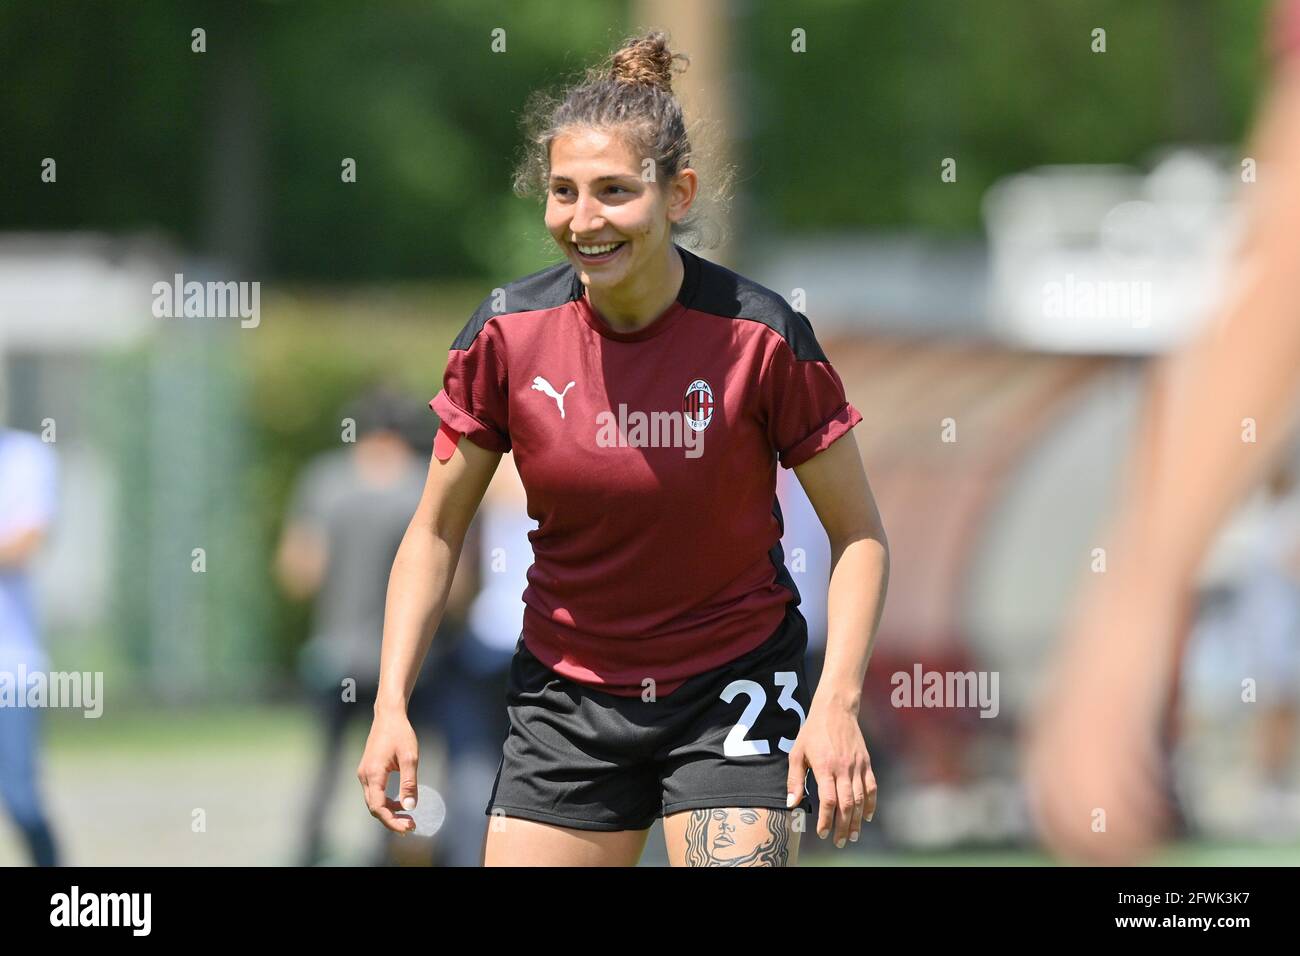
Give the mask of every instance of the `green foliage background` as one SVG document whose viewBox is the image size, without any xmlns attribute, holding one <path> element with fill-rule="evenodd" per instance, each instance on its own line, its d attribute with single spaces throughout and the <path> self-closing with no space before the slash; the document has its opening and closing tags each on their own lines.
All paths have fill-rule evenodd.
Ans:
<svg viewBox="0 0 1300 956">
<path fill-rule="evenodd" d="M 379 2 L 363 9 L 344 2 L 61 2 L 0 5 L 0 101 L 7 180 L 35 182 L 40 158 L 51 155 L 61 164 L 58 189 L 20 188 L 0 208 L 0 228 L 161 228 L 191 248 L 238 260 L 259 275 L 327 280 L 476 277 L 499 281 L 547 264 L 539 209 L 509 192 L 510 171 L 519 149 L 518 114 L 530 90 L 558 85 L 614 46 L 631 23 L 628 5 L 600 0 L 568 0 L 563 4 L 470 0 Z M 997 177 L 1043 162 L 1138 162 L 1155 146 L 1172 141 L 1234 142 L 1243 135 L 1266 64 L 1261 48 L 1270 4 L 1263 0 L 824 0 L 711 3 L 732 37 L 743 205 L 761 230 L 783 234 L 896 226 L 952 232 L 977 230 L 980 194 Z M 957 184 L 940 184 L 938 165 L 945 156 L 958 160 Z M 190 31 L 198 25 L 207 31 L 207 53 L 190 52 Z M 343 157 L 358 161 L 357 184 L 339 182 Z M 1106 29 L 1107 51 L 1092 53 L 1092 29 Z M 806 31 L 807 53 L 790 52 L 795 29 Z M 493 30 L 505 30 L 506 52 L 492 53 Z"/>
</svg>

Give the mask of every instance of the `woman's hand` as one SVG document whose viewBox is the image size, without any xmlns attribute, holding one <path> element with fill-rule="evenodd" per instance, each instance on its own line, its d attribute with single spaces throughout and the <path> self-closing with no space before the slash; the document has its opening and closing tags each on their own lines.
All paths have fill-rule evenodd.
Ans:
<svg viewBox="0 0 1300 956">
<path fill-rule="evenodd" d="M 818 836 L 824 839 L 834 830 L 834 844 L 842 849 L 847 840 L 858 841 L 864 815 L 869 823 L 875 811 L 877 787 L 856 709 L 830 700 L 813 700 L 808 717 L 800 731 L 790 752 L 787 784 L 788 804 L 793 806 L 803 794 L 806 770 L 811 769 L 818 786 L 820 804 L 817 828 Z"/>
<path fill-rule="evenodd" d="M 357 773 L 370 813 L 391 831 L 404 834 L 415 829 L 415 822 L 409 817 L 395 817 L 395 812 L 414 809 L 417 792 L 418 741 L 410 723 L 404 711 L 393 709 L 377 709 Z M 399 801 L 387 798 L 385 792 L 388 776 L 391 771 L 400 772 Z"/>
</svg>

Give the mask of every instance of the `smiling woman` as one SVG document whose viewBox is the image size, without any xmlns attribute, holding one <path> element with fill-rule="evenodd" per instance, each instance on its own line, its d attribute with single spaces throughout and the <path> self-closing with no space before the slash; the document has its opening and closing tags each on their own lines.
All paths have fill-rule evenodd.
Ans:
<svg viewBox="0 0 1300 956">
<path fill-rule="evenodd" d="M 857 716 L 865 669 L 884 596 L 888 549 L 851 429 L 861 420 L 805 318 L 775 292 L 683 248 L 673 238 L 692 221 L 700 182 L 671 82 L 673 55 L 662 32 L 630 40 L 599 70 L 541 112 L 519 180 L 545 188 L 545 223 L 564 260 L 489 294 L 452 344 L 442 386 L 429 405 L 462 441 L 443 440 L 391 573 L 375 721 L 358 774 L 372 813 L 392 830 L 410 831 L 383 790 L 389 771 L 400 771 L 402 797 L 415 800 L 416 745 L 404 707 L 439 616 L 466 530 L 503 453 L 511 451 L 534 519 L 522 631 L 510 669 L 506 701 L 510 725 L 489 803 L 484 859 L 486 865 L 630 865 L 638 861 L 651 824 L 661 817 L 672 865 L 792 865 L 814 792 L 820 797 L 816 831 L 843 848 L 874 812 L 875 784 Z M 777 464 L 795 470 L 828 534 L 833 556 L 826 663 L 815 697 L 806 677 L 807 626 L 780 543 L 783 527 L 775 483 Z M 676 422 L 678 435 L 655 441 L 644 433 L 652 423 Z"/>
</svg>

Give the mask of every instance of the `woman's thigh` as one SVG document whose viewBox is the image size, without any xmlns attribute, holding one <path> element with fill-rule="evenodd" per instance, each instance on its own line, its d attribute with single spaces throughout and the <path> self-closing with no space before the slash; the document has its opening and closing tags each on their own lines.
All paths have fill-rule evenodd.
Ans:
<svg viewBox="0 0 1300 956">
<path fill-rule="evenodd" d="M 800 833 L 794 826 L 795 814 L 802 812 L 762 808 L 731 807 L 687 810 L 665 816 L 664 827 L 666 845 L 670 866 L 794 866 L 797 862 Z"/>
<path fill-rule="evenodd" d="M 485 836 L 483 866 L 634 866 L 639 860 L 650 830 L 599 831 L 575 829 L 493 813 Z"/>
</svg>

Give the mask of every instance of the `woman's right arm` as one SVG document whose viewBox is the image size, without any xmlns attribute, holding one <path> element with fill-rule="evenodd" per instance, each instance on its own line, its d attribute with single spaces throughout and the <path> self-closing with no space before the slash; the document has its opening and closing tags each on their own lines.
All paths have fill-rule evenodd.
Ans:
<svg viewBox="0 0 1300 956">
<path fill-rule="evenodd" d="M 432 455 L 421 500 L 401 542 L 390 573 L 386 599 L 378 692 L 374 707 L 374 721 L 358 771 L 370 813 L 395 832 L 410 832 L 415 822 L 396 818 L 393 812 L 414 807 L 418 758 L 417 742 L 406 713 L 409 696 L 443 613 L 467 530 L 503 453 L 485 450 L 463 437 L 445 462 Z M 386 799 L 385 790 L 389 772 L 400 772 L 399 800 Z"/>
</svg>

